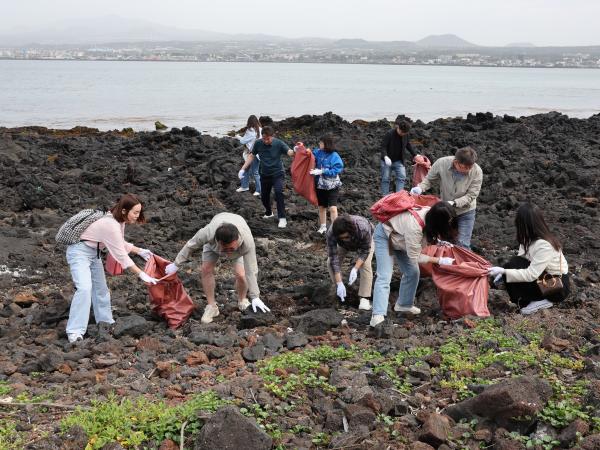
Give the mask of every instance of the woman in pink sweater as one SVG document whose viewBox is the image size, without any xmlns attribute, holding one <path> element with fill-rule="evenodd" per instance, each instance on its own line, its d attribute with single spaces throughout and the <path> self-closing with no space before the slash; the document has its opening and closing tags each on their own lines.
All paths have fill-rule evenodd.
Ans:
<svg viewBox="0 0 600 450">
<path fill-rule="evenodd" d="M 122 267 L 136 273 L 141 280 L 147 283 L 156 284 L 156 279 L 151 277 L 137 267 L 129 256 L 131 252 L 147 260 L 153 255 L 149 250 L 136 247 L 124 240 L 124 234 L 125 224 L 144 223 L 143 205 L 137 197 L 132 194 L 124 194 L 107 215 L 89 225 L 81 235 L 80 242 L 67 246 L 66 256 L 76 290 L 72 299 L 68 322 L 66 328 L 68 339 L 72 343 L 82 339 L 86 332 L 89 320 L 90 306 L 93 307 L 96 322 L 114 323 L 111 309 L 110 292 L 107 286 L 103 265 L 98 250 L 105 248 Z"/>
</svg>

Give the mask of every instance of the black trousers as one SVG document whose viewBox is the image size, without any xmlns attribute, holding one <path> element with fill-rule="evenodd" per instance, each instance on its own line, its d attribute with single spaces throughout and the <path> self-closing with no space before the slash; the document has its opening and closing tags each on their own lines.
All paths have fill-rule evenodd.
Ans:
<svg viewBox="0 0 600 450">
<path fill-rule="evenodd" d="M 265 215 L 269 215 L 272 213 L 271 194 L 271 190 L 274 189 L 277 207 L 278 219 L 286 219 L 284 196 L 283 192 L 284 184 L 284 174 L 275 177 L 269 176 L 265 176 L 261 174 L 260 181 L 261 179 L 261 198 L 265 211 Z"/>
<path fill-rule="evenodd" d="M 536 281 L 528 282 L 519 282 L 507 283 L 505 275 L 503 278 L 506 285 L 506 289 L 512 302 L 516 303 L 521 308 L 526 306 L 531 302 L 546 299 L 554 303 L 560 302 L 567 298 L 570 293 L 570 283 L 568 274 L 562 275 L 563 290 L 550 296 L 543 296 L 538 286 Z M 530 261 L 520 256 L 513 256 L 504 267 L 506 269 L 525 269 L 529 267 Z"/>
</svg>

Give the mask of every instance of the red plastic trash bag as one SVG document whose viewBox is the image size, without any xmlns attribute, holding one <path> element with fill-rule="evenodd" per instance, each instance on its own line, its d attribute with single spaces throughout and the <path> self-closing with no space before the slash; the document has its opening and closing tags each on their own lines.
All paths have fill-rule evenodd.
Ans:
<svg viewBox="0 0 600 450">
<path fill-rule="evenodd" d="M 422 228 L 425 226 L 424 222 L 419 215 L 415 212 L 413 208 L 418 208 L 415 198 L 406 191 L 402 190 L 402 191 L 391 193 L 382 198 L 372 205 L 370 209 L 371 214 L 381 223 L 385 223 L 393 217 L 403 212 L 408 211 L 413 215 Z"/>
<path fill-rule="evenodd" d="M 418 196 L 414 196 L 415 202 L 416 205 L 421 206 L 426 206 L 431 207 L 441 201 L 437 196 L 433 195 L 416 195 Z"/>
<path fill-rule="evenodd" d="M 105 265 L 105 269 L 108 274 L 110 275 L 117 276 L 123 274 L 124 271 L 122 267 L 119 262 L 117 262 L 116 258 L 115 260 L 109 252 L 106 257 Z"/>
<path fill-rule="evenodd" d="M 491 266 L 489 262 L 480 256 L 464 248 L 456 246 L 428 246 L 423 251 L 426 255 L 437 257 L 450 257 L 456 259 L 451 266 L 442 266 L 434 264 L 421 265 L 422 270 L 430 272 L 434 283 L 436 285 L 439 302 L 445 316 L 451 319 L 457 319 L 466 315 L 473 315 L 487 318 L 490 314 L 487 305 L 489 290 L 489 285 L 487 276 L 488 270 Z"/>
<path fill-rule="evenodd" d="M 170 328 L 175 329 L 182 325 L 189 317 L 192 313 L 195 307 L 194 303 L 185 290 L 181 282 L 176 273 L 165 277 L 165 268 L 171 262 L 155 255 L 153 255 L 146 263 L 144 270 L 147 274 L 161 280 L 155 285 L 148 285 L 149 296 L 153 305 L 153 311 L 158 315 L 166 320 Z"/>
<path fill-rule="evenodd" d="M 313 153 L 309 151 L 307 153 L 306 149 L 302 143 L 298 143 L 291 167 L 291 174 L 294 190 L 312 204 L 316 206 L 318 205 L 314 177 L 308 172 L 315 168 L 315 159 Z"/>
<path fill-rule="evenodd" d="M 425 156 L 421 156 L 421 158 L 415 159 L 415 163 L 413 166 L 413 174 L 412 183 L 413 187 L 417 186 L 427 175 L 431 167 L 431 163 L 429 159 Z"/>
</svg>

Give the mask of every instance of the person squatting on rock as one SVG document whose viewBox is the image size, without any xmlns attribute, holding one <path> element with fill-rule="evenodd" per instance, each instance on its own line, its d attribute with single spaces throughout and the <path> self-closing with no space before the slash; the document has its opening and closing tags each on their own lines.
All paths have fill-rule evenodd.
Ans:
<svg viewBox="0 0 600 450">
<path fill-rule="evenodd" d="M 271 310 L 258 298 L 260 294 L 257 280 L 258 268 L 254 241 L 251 231 L 243 217 L 235 214 L 225 212 L 215 215 L 209 224 L 197 232 L 185 245 L 178 254 L 174 262 L 168 265 L 165 269 L 167 275 L 175 273 L 180 265 L 189 259 L 192 253 L 202 248 L 201 280 L 204 293 L 208 303 L 201 319 L 201 323 L 209 323 L 220 314 L 215 299 L 215 267 L 218 260 L 222 258 L 232 261 L 236 280 L 235 285 L 238 298 L 238 307 L 242 312 L 251 304 L 254 311 L 260 310 L 266 312 Z"/>
<path fill-rule="evenodd" d="M 129 256 L 131 252 L 147 260 L 152 256 L 152 251 L 136 247 L 124 240 L 124 230 L 126 224 L 141 224 L 145 223 L 143 203 L 133 194 L 124 194 L 109 213 L 89 225 L 80 236 L 80 242 L 67 246 L 66 256 L 76 290 L 72 300 L 66 330 L 68 340 L 72 343 L 82 339 L 87 330 L 90 313 L 90 304 L 93 308 L 96 323 L 103 322 L 111 324 L 115 322 L 112 315 L 110 291 L 107 286 L 103 264 L 99 251 L 106 248 L 110 254 L 123 268 L 137 274 L 142 281 L 147 283 L 156 284 L 157 280 L 138 268 Z"/>
<path fill-rule="evenodd" d="M 419 264 L 432 263 L 442 265 L 452 265 L 455 259 L 447 257 L 432 257 L 421 253 L 424 245 L 424 240 L 430 244 L 451 242 L 455 239 L 457 232 L 457 218 L 453 207 L 448 202 L 439 202 L 433 206 L 412 209 L 420 219 L 415 217 L 411 211 L 405 211 L 391 218 L 388 222 L 377 224 L 374 234 L 375 253 L 377 268 L 373 297 L 373 310 L 370 325 L 374 327 L 384 321 L 387 313 L 394 262 L 395 257 L 402 274 L 398 298 L 393 310 L 399 312 L 406 312 L 415 315 L 420 314 L 421 310 L 414 305 L 414 301 L 420 274 Z"/>
<path fill-rule="evenodd" d="M 432 166 L 426 178 L 417 186 L 411 189 L 410 194 L 419 195 L 429 190 L 435 182 L 439 182 L 440 198 L 454 207 L 457 215 L 458 231 L 457 244 L 465 248 L 470 249 L 472 233 L 476 216 L 476 200 L 479 195 L 483 180 L 483 172 L 477 162 L 477 153 L 472 147 L 468 146 L 456 151 L 455 155 L 440 158 Z"/>
<path fill-rule="evenodd" d="M 243 148 L 242 158 L 246 161 L 251 153 L 256 140 L 261 138 L 261 126 L 259 120 L 255 115 L 251 115 L 248 119 L 244 134 L 241 138 L 239 138 Z M 249 190 L 250 179 L 251 175 L 255 181 L 255 191 L 253 195 L 260 196 L 261 188 L 259 170 L 259 159 L 255 158 L 241 180 L 241 185 L 235 192 L 245 192 Z"/>
<path fill-rule="evenodd" d="M 338 216 L 337 209 L 337 205 L 339 189 L 342 184 L 339 175 L 343 170 L 344 166 L 343 162 L 339 154 L 335 150 L 335 143 L 332 134 L 326 134 L 320 139 L 319 146 L 312 151 L 315 157 L 315 169 L 310 170 L 310 174 L 315 177 L 315 182 L 319 213 L 319 220 L 320 226 L 317 233 L 324 234 L 327 230 L 327 210 L 329 209 L 330 217 L 332 224 Z M 306 152 L 311 152 L 308 148 Z"/>
<path fill-rule="evenodd" d="M 539 208 L 531 203 L 524 203 L 518 208 L 515 220 L 517 239 L 519 246 L 518 256 L 512 257 L 504 267 L 493 267 L 489 269 L 489 275 L 494 277 L 494 284 L 498 286 L 505 283 L 506 288 L 511 300 L 521 308 L 521 314 L 532 314 L 539 310 L 552 307 L 553 303 L 560 302 L 566 299 L 570 293 L 570 285 L 567 262 L 563 254 L 561 243 L 549 229 Z M 552 276 L 560 276 L 563 288 L 553 294 L 544 296 L 537 281 L 543 273 L 545 277 Z"/>
<path fill-rule="evenodd" d="M 404 153 L 407 149 L 412 155 L 416 159 L 421 157 L 411 145 L 408 137 L 408 133 L 411 127 L 410 123 L 401 116 L 398 116 L 395 121 L 394 128 L 387 133 L 384 137 L 381 152 L 381 194 L 384 196 L 389 193 L 389 187 L 392 168 L 395 174 L 395 193 L 404 189 L 406 177 L 406 170 L 404 164 Z"/>
<path fill-rule="evenodd" d="M 373 234 L 373 226 L 367 219 L 356 215 L 343 215 L 336 219 L 328 231 L 326 237 L 328 254 L 327 265 L 332 280 L 336 285 L 336 292 L 342 302 L 346 299 L 346 288 L 342 280 L 341 265 L 348 251 L 355 251 L 357 255 L 355 263 L 349 274 L 348 284 L 352 285 L 360 274 L 359 293 L 360 298 L 359 309 L 364 310 L 371 310 L 371 304 L 369 300 L 371 296 L 373 275 L 372 268 L 372 259 L 374 251 Z"/>
<path fill-rule="evenodd" d="M 247 169 L 253 164 L 255 158 L 260 158 L 260 170 L 261 198 L 265 211 L 264 218 L 268 219 L 273 217 L 271 201 L 271 191 L 274 187 L 279 222 L 278 223 L 278 228 L 285 228 L 287 224 L 283 191 L 285 178 L 283 164 L 280 157 L 284 154 L 292 157 L 295 153 L 282 141 L 274 137 L 274 132 L 273 128 L 269 126 L 265 126 L 262 130 L 262 138 L 257 140 L 254 145 L 252 152 L 242 167 L 238 174 L 240 180 L 244 177 Z"/>
</svg>

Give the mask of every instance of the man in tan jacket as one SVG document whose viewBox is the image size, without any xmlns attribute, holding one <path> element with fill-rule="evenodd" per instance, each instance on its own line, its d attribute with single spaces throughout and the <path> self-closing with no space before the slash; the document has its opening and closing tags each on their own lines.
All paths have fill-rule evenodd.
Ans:
<svg viewBox="0 0 600 450">
<path fill-rule="evenodd" d="M 219 315 L 219 309 L 215 301 L 215 276 L 214 271 L 217 261 L 221 258 L 232 260 L 236 279 L 236 289 L 238 297 L 238 308 L 243 311 L 251 304 L 254 311 L 259 310 L 266 312 L 271 310 L 261 301 L 257 280 L 258 268 L 254 241 L 251 231 L 243 217 L 230 213 L 222 213 L 215 215 L 208 225 L 198 231 L 185 245 L 178 254 L 174 262 L 167 266 L 165 272 L 170 275 L 178 270 L 177 266 L 190 259 L 190 255 L 202 247 L 201 282 L 208 302 L 201 320 L 202 323 L 209 323 Z M 247 295 L 252 301 L 248 301 Z"/>
<path fill-rule="evenodd" d="M 467 146 L 456 151 L 455 156 L 449 156 L 438 159 L 432 166 L 426 178 L 417 186 L 411 189 L 410 194 L 418 195 L 429 190 L 435 182 L 439 183 L 440 195 L 441 199 L 449 203 L 455 208 L 458 226 L 458 245 L 470 249 L 471 238 L 476 216 L 476 201 L 482 185 L 483 173 L 480 166 L 476 164 L 477 154 L 473 147 Z"/>
</svg>

